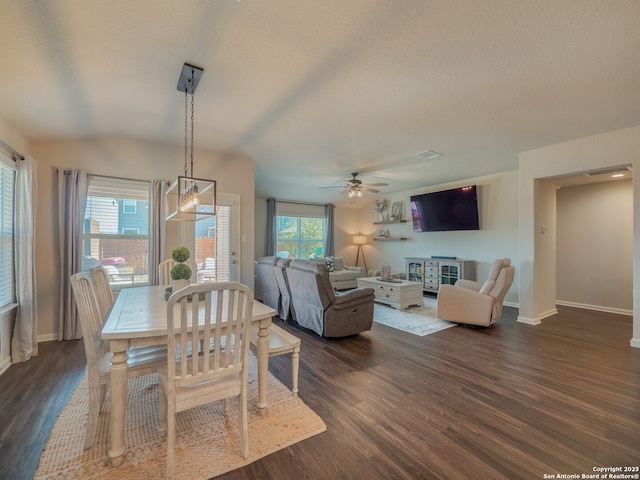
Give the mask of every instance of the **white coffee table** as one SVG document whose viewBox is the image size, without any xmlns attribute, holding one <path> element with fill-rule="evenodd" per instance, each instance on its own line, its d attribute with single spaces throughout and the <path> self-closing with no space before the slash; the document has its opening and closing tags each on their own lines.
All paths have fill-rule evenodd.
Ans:
<svg viewBox="0 0 640 480">
<path fill-rule="evenodd" d="M 414 305 L 423 305 L 423 290 L 422 283 L 403 280 L 395 282 L 380 281 L 380 277 L 365 277 L 356 279 L 358 287 L 365 287 L 374 288 L 375 292 L 375 301 L 381 303 L 385 304 L 397 309 L 402 310 Z"/>
</svg>

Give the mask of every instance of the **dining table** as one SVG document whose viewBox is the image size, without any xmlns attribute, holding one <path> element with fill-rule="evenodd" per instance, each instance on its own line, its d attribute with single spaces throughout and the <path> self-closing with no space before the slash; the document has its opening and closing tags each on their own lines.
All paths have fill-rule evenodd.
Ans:
<svg viewBox="0 0 640 480">
<path fill-rule="evenodd" d="M 160 345 L 167 344 L 167 302 L 165 298 L 166 286 L 141 286 L 121 289 L 108 315 L 102 330 L 102 339 L 109 342 L 109 350 L 112 354 L 110 369 L 110 442 L 109 457 L 112 466 L 119 466 L 122 462 L 125 452 L 125 417 L 128 382 L 128 357 L 127 352 L 130 347 Z M 252 310 L 251 324 L 258 327 L 257 353 L 258 367 L 258 408 L 264 410 L 267 406 L 267 382 L 269 351 L 268 342 L 269 328 L 277 311 L 254 299 Z"/>
</svg>

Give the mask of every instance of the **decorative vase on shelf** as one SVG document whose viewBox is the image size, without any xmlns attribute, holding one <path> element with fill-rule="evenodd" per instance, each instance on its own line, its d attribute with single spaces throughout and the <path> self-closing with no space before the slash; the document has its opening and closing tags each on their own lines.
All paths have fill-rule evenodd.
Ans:
<svg viewBox="0 0 640 480">
<path fill-rule="evenodd" d="M 384 216 L 383 212 L 379 212 L 379 221 L 382 222 L 384 221 Z"/>
</svg>

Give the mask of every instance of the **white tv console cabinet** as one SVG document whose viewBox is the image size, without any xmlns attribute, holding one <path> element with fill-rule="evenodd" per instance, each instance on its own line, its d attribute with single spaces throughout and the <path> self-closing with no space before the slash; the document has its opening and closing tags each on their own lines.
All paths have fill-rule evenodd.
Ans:
<svg viewBox="0 0 640 480">
<path fill-rule="evenodd" d="M 419 257 L 405 257 L 406 271 L 406 278 L 410 281 L 422 283 L 424 291 L 433 293 L 437 293 L 440 285 L 447 284 L 454 284 L 459 279 L 475 280 L 475 261 L 463 259 L 451 258 Z"/>
</svg>

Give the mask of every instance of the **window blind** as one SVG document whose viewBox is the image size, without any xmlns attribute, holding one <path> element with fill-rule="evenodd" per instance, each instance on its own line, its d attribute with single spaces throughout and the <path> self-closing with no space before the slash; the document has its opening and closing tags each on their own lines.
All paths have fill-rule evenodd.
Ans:
<svg viewBox="0 0 640 480">
<path fill-rule="evenodd" d="M 14 196 L 15 174 L 15 164 L 10 160 L 0 157 L 0 306 L 4 306 L 14 301 L 14 270 L 13 266 L 14 230 L 13 224 L 14 216 Z"/>
</svg>

